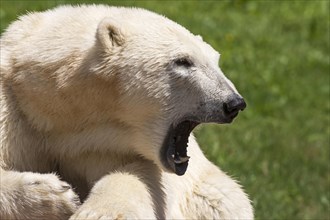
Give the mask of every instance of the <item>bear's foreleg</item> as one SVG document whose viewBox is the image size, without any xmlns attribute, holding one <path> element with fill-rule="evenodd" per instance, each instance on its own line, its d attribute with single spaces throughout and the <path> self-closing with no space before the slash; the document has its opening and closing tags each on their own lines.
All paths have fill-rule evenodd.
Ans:
<svg viewBox="0 0 330 220">
<path fill-rule="evenodd" d="M 153 219 L 165 219 L 165 214 L 164 195 L 160 184 L 161 178 L 160 172 L 156 165 L 149 161 L 141 160 L 141 161 L 130 164 L 116 171 L 105 176 L 94 185 L 87 199 L 78 210 L 70 219 Z"/>
</svg>

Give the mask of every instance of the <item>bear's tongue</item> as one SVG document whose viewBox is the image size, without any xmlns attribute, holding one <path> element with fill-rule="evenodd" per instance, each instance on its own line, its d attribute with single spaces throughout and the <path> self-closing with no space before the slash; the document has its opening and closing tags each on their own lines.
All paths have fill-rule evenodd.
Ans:
<svg viewBox="0 0 330 220">
<path fill-rule="evenodd" d="M 188 166 L 189 156 L 187 156 L 187 153 L 188 139 L 191 132 L 198 124 L 198 123 L 190 121 L 184 121 L 180 123 L 176 126 L 177 127 L 172 128 L 169 135 L 170 140 L 168 140 L 167 158 L 168 163 L 173 171 L 178 175 L 182 175 L 185 173 Z"/>
</svg>

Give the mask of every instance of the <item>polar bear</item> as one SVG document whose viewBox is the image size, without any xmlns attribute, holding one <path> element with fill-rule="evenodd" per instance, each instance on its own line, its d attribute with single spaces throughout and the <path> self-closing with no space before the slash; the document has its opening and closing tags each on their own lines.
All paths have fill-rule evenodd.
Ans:
<svg viewBox="0 0 330 220">
<path fill-rule="evenodd" d="M 2 219 L 127 219 L 253 219 L 253 213 L 250 201 L 239 185 L 206 158 L 200 149 L 191 132 L 200 123 L 230 123 L 246 105 L 234 86 L 224 75 L 218 67 L 219 54 L 199 37 L 192 34 L 183 27 L 165 17 L 143 9 L 106 6 L 102 5 L 63 6 L 44 12 L 29 13 L 10 25 L 1 38 L 1 148 L 0 152 L 1 180 L 0 214 Z"/>
</svg>

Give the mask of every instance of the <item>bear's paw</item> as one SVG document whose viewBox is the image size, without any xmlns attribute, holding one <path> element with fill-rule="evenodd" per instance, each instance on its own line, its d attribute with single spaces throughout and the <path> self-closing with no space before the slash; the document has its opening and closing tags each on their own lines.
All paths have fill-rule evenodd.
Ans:
<svg viewBox="0 0 330 220">
<path fill-rule="evenodd" d="M 21 195 L 20 196 L 20 200 L 28 200 L 22 204 L 29 207 L 23 207 L 26 218 L 27 217 L 37 218 L 60 219 L 68 219 L 77 209 L 80 202 L 78 196 L 75 194 L 70 185 L 65 182 L 59 180 L 59 179 L 56 175 L 52 174 L 26 173 L 22 173 L 24 174 L 19 185 Z"/>
</svg>

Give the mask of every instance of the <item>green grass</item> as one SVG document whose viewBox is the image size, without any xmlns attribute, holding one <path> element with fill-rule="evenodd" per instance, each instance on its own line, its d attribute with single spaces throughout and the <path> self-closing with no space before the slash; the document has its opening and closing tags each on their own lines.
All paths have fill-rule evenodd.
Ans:
<svg viewBox="0 0 330 220">
<path fill-rule="evenodd" d="M 253 201 L 256 219 L 330 219 L 330 164 L 329 139 L 330 135 L 329 118 L 330 108 L 329 49 L 329 0 L 302 1 L 265 1 L 112 1 L 108 4 L 143 7 L 165 15 L 186 27 L 194 33 L 199 34 L 222 54 L 220 66 L 227 75 L 235 84 L 248 103 L 248 108 L 242 112 L 233 124 L 221 126 L 217 125 L 205 125 L 196 130 L 196 135 L 207 156 L 229 174 L 239 180 Z M 27 11 L 42 10 L 61 4 L 80 1 L 1 1 L 0 11 L 1 31 L 19 15 Z M 92 1 L 98 3 L 103 1 Z"/>
</svg>

